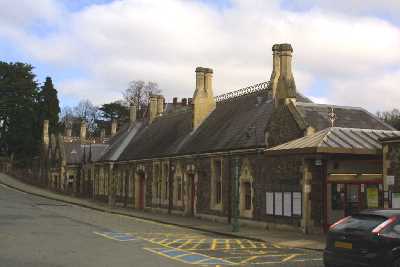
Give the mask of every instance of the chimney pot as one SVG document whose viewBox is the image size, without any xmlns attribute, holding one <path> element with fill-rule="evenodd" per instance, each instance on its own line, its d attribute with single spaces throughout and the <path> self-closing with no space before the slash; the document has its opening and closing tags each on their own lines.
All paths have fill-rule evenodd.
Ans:
<svg viewBox="0 0 400 267">
<path fill-rule="evenodd" d="M 173 99 L 173 105 L 176 105 L 178 101 L 178 99 L 179 98 L 175 97 Z"/>
<path fill-rule="evenodd" d="M 182 106 L 187 106 L 187 98 L 182 98 Z"/>
<path fill-rule="evenodd" d="M 193 98 L 188 98 L 188 104 L 190 107 L 193 103 Z"/>
</svg>

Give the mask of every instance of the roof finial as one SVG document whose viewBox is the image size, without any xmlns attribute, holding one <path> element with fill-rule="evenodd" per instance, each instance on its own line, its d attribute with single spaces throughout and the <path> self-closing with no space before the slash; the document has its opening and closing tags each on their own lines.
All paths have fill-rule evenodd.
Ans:
<svg viewBox="0 0 400 267">
<path fill-rule="evenodd" d="M 329 119 L 331 123 L 331 127 L 335 127 L 335 122 L 337 118 L 337 116 L 335 112 L 333 107 L 330 107 L 330 112 L 328 114 L 328 119 Z"/>
</svg>

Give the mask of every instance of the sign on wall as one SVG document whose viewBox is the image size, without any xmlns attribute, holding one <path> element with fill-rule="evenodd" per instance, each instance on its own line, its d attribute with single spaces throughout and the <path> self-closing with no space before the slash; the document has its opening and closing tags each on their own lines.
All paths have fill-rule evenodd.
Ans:
<svg viewBox="0 0 400 267">
<path fill-rule="evenodd" d="M 370 208 L 378 208 L 379 206 L 378 188 L 374 187 L 371 187 L 367 188 L 367 207 Z"/>
<path fill-rule="evenodd" d="M 396 177 L 392 176 L 386 176 L 387 185 L 390 185 L 388 186 L 393 185 L 394 185 L 395 179 L 394 178 Z"/>
<path fill-rule="evenodd" d="M 302 192 L 266 192 L 266 214 L 269 215 L 284 216 L 288 217 L 295 216 L 302 216 Z"/>
<path fill-rule="evenodd" d="M 266 214 L 269 215 L 274 215 L 274 193 L 272 192 L 266 192 Z"/>
<path fill-rule="evenodd" d="M 302 215 L 302 196 L 300 192 L 293 192 L 293 215 L 300 216 Z"/>
<path fill-rule="evenodd" d="M 282 192 L 275 192 L 274 195 L 275 210 L 274 214 L 277 215 L 283 215 L 282 198 Z"/>
</svg>

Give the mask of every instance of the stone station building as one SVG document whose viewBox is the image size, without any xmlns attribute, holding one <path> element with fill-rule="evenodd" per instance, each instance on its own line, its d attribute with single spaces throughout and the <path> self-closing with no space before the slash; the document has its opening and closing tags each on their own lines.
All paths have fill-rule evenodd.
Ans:
<svg viewBox="0 0 400 267">
<path fill-rule="evenodd" d="M 80 179 L 90 186 L 86 187 L 86 194 L 101 201 L 107 201 L 112 205 L 121 205 L 153 211 L 186 215 L 229 223 L 238 209 L 241 223 L 270 228 L 283 228 L 313 232 L 321 232 L 337 219 L 360 209 L 383 206 L 385 193 L 380 138 L 389 137 L 400 137 L 400 133 L 362 108 L 317 104 L 297 92 L 292 70 L 292 47 L 288 44 L 273 45 L 273 70 L 270 80 L 216 97 L 213 93 L 213 69 L 196 67 L 195 91 L 192 98 L 166 103 L 164 97 L 157 95 L 151 96 L 146 119 L 136 119 L 136 109 L 131 107 L 131 122 L 124 126 L 111 138 L 99 157 L 83 165 Z"/>
</svg>

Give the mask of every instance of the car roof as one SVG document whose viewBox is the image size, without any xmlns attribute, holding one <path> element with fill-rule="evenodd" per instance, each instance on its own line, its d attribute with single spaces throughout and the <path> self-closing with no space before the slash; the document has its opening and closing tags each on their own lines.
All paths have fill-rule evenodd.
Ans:
<svg viewBox="0 0 400 267">
<path fill-rule="evenodd" d="M 365 210 L 359 213 L 359 214 L 366 215 L 374 215 L 386 217 L 396 216 L 400 216 L 400 209 L 368 209 L 370 210 Z"/>
</svg>

